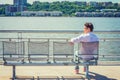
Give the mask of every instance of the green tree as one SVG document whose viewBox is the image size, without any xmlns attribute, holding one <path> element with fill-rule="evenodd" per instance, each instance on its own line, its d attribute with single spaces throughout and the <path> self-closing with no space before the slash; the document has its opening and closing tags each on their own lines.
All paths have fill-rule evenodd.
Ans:
<svg viewBox="0 0 120 80">
<path fill-rule="evenodd" d="M 22 13 L 18 12 L 17 11 L 16 16 L 21 16 L 21 14 Z"/>
</svg>

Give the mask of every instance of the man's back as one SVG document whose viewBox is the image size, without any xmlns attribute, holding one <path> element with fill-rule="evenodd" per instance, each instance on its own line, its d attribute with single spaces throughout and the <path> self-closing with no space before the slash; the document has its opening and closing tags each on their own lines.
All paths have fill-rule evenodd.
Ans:
<svg viewBox="0 0 120 80">
<path fill-rule="evenodd" d="M 80 54 L 79 54 L 81 59 L 86 60 L 97 59 L 98 58 L 98 54 L 99 42 L 97 41 L 95 42 L 81 42 L 80 50 Z"/>
</svg>

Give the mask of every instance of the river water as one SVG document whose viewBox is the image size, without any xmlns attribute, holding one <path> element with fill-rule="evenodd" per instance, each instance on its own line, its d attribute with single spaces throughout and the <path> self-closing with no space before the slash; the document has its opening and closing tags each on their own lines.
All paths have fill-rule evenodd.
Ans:
<svg viewBox="0 0 120 80">
<path fill-rule="evenodd" d="M 55 29 L 60 30 L 82 30 L 83 28 L 84 23 L 87 22 L 92 22 L 94 24 L 95 28 L 95 30 L 120 30 L 120 18 L 100 18 L 94 17 L 96 18 L 90 17 L 81 17 L 83 18 L 79 17 L 0 17 L 0 29 L 4 30 L 7 29 L 24 30 L 38 29 L 39 30 L 57 30 Z"/>
</svg>

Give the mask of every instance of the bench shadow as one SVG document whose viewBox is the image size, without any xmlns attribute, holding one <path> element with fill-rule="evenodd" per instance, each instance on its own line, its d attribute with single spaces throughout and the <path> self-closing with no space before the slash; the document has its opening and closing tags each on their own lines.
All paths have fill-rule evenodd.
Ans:
<svg viewBox="0 0 120 80">
<path fill-rule="evenodd" d="M 91 72 L 89 72 L 89 75 L 90 79 L 101 80 L 116 80 L 118 79 L 109 78 L 103 75 L 97 73 Z"/>
</svg>

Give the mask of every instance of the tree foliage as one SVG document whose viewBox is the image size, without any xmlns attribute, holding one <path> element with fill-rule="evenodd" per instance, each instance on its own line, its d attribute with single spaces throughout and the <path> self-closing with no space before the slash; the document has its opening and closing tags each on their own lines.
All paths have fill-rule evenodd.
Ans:
<svg viewBox="0 0 120 80">
<path fill-rule="evenodd" d="M 94 6 L 96 7 L 89 5 L 85 5 L 85 4 L 81 2 L 81 4 L 79 4 L 76 2 L 62 1 L 60 2 L 58 1 L 50 3 L 48 2 L 42 2 L 36 1 L 31 5 L 27 6 L 27 7 L 29 11 L 59 11 L 63 12 L 64 15 L 73 15 L 73 13 L 78 12 L 93 12 L 97 11 L 101 9 L 116 9 L 120 10 L 119 6 L 118 6 L 116 2 L 115 4 L 110 6 L 111 5 L 107 6 L 104 6 L 100 4 L 97 5 L 99 6 Z"/>
</svg>

